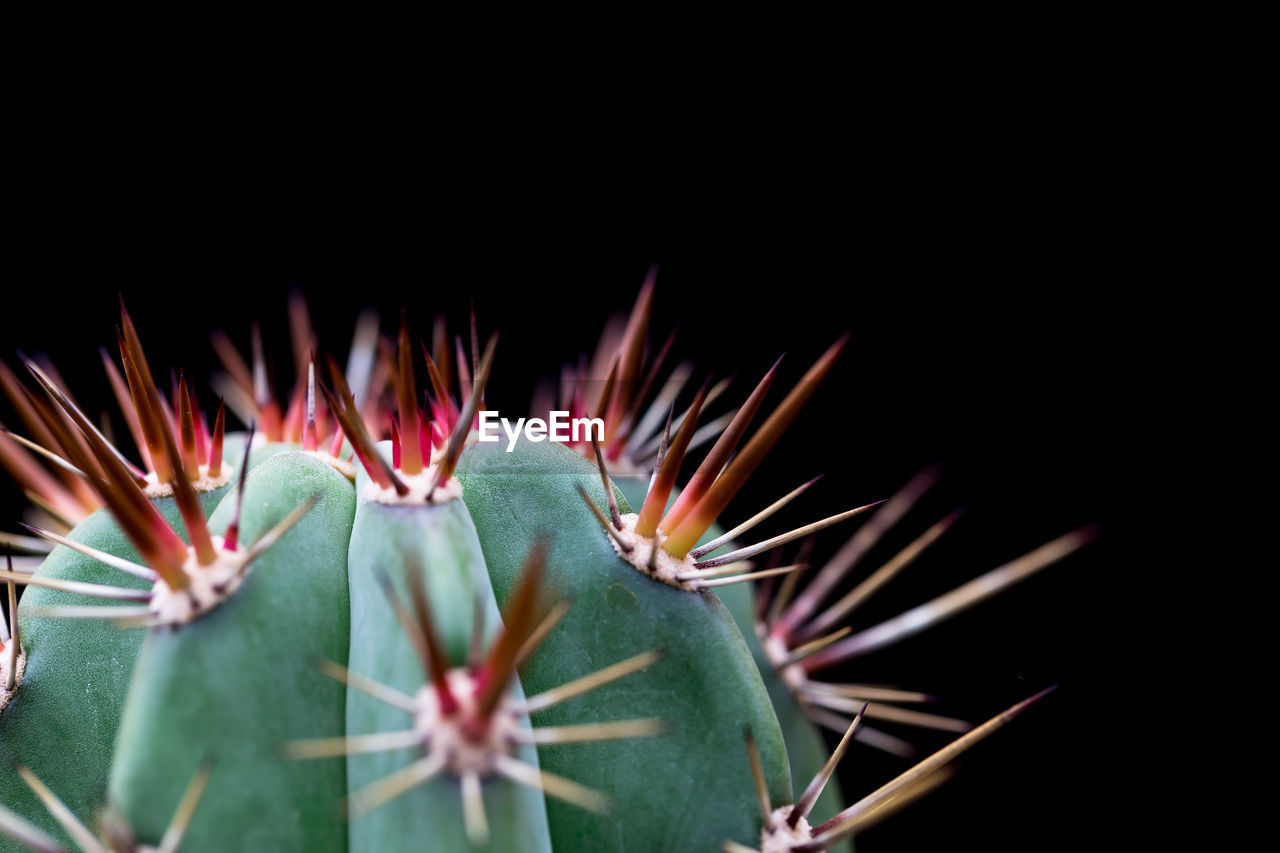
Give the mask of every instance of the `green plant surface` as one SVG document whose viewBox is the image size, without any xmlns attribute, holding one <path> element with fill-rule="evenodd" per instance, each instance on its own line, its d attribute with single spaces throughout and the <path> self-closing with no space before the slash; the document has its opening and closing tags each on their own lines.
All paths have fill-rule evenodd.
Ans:
<svg viewBox="0 0 1280 853">
<path fill-rule="evenodd" d="M 182 791 L 202 760 L 209 758 L 217 764 L 181 849 L 185 853 L 238 850 L 327 852 L 346 850 L 346 828 L 333 805 L 346 793 L 344 762 L 283 762 L 276 751 L 288 739 L 330 736 L 344 728 L 346 695 L 341 685 L 316 675 L 307 660 L 318 655 L 345 664 L 349 640 L 346 558 L 355 508 L 353 485 L 326 464 L 302 453 L 280 453 L 249 472 L 241 516 L 241 541 L 251 544 L 315 494 L 320 500 L 277 544 L 256 560 L 239 590 L 216 610 L 181 628 L 151 628 L 143 645 L 125 708 L 110 779 L 110 794 L 141 840 L 156 844 L 172 817 Z M 234 495 L 223 502 L 211 517 L 211 529 L 224 531 L 234 511 Z"/>
<path fill-rule="evenodd" d="M 750 729 L 761 751 L 770 796 L 777 806 L 791 799 L 789 768 L 777 719 L 744 639 L 723 604 L 711 592 L 685 592 L 649 579 L 620 558 L 574 487 L 580 482 L 599 506 L 605 501 L 596 467 L 560 444 L 521 441 L 510 454 L 499 444 L 479 444 L 463 454 L 458 473 L 500 604 L 506 597 L 534 540 L 551 535 L 548 580 L 574 599 L 568 615 L 520 671 L 529 696 L 655 648 L 664 657 L 647 669 L 535 715 L 534 726 L 579 724 L 635 717 L 662 717 L 671 721 L 675 729 L 661 737 L 539 749 L 543 768 L 608 794 L 617 804 L 615 813 L 604 818 L 554 800 L 547 802 L 555 849 L 583 851 L 716 850 L 725 838 L 755 845 L 759 840 L 759 809 L 743 739 L 744 729 Z"/>
<path fill-rule="evenodd" d="M 725 605 L 739 628 L 756 663 L 773 705 L 785 740 L 793 785 L 802 789 L 821 769 L 829 756 L 829 751 L 821 734 L 805 713 L 766 655 L 755 629 L 754 583 L 748 581 L 717 588 L 713 591 Z M 809 818 L 811 825 L 817 825 L 834 816 L 846 807 L 838 779 L 832 775 L 815 804 Z M 649 484 L 649 477 L 617 477 L 612 480 L 633 507 L 642 503 Z M 725 532 L 718 524 L 713 524 L 699 541 L 699 545 L 719 537 Z M 833 853 L 852 853 L 852 841 L 845 841 L 832 847 Z M 704 557 L 727 553 L 735 546 L 725 545 Z M 681 492 L 674 488 L 668 502 L 669 509 Z M 793 796 L 798 797 L 803 790 L 796 790 Z"/>
<path fill-rule="evenodd" d="M 101 605 L 108 602 L 32 585 L 24 591 L 19 612 L 23 646 L 27 657 L 23 681 L 9 705 L 0 714 L 0 756 L 22 762 L 50 787 L 81 820 L 92 826 L 94 809 L 102 804 L 120 716 L 144 632 L 119 629 L 104 621 L 26 617 L 25 613 L 36 607 Z M 61 544 L 48 555 L 35 574 L 42 578 L 101 584 L 133 589 L 149 589 L 149 581 L 111 568 Z M 67 538 L 119 557 L 139 562 L 140 556 L 107 509 L 98 509 L 71 531 Z M 66 840 L 65 833 L 22 779 L 9 767 L 0 767 L 0 802 L 56 838 Z M 185 541 L 185 529 L 173 498 L 159 498 L 152 503 Z M 227 485 L 200 496 L 202 504 L 208 513 L 229 489 Z M 15 843 L 0 836 L 0 852 L 24 850 Z"/>
<path fill-rule="evenodd" d="M 357 506 L 349 553 L 349 574 L 352 624 L 350 669 L 413 697 L 424 684 L 423 665 L 379 584 L 378 573 L 384 573 L 407 603 L 408 597 L 407 572 L 418 571 L 423 577 L 435 628 L 451 666 L 465 665 L 472 636 L 477 596 L 481 602 L 485 637 L 492 638 L 502 623 L 475 529 L 464 502 L 456 499 L 440 505 L 397 506 L 381 504 L 366 497 L 370 479 L 362 466 L 357 468 Z M 483 781 L 483 793 L 490 837 L 486 844 L 473 846 L 466 837 L 459 781 L 446 772 L 349 823 L 351 852 L 389 853 L 430 850 L 502 853 L 506 851 L 551 851 L 546 809 L 541 793 L 498 776 Z M 409 714 L 356 690 L 347 691 L 347 735 L 402 731 L 413 725 Z M 421 748 L 348 756 L 348 789 L 354 793 L 424 757 Z M 513 752 L 519 760 L 537 767 L 537 752 L 526 745 Z M 517 682 L 508 696 L 515 702 L 524 698 Z M 379 447 L 389 457 L 389 442 Z"/>
</svg>

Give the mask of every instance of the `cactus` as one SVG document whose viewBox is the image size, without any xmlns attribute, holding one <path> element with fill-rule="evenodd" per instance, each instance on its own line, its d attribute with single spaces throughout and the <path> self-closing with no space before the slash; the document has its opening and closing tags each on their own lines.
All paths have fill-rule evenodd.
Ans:
<svg viewBox="0 0 1280 853">
<path fill-rule="evenodd" d="M 571 418 L 601 417 L 600 435 L 561 444 L 535 434 L 486 443 L 481 415 L 498 348 L 495 335 L 483 350 L 473 309 L 469 348 L 437 326 L 419 354 L 404 313 L 397 337 L 380 344 L 363 320 L 346 371 L 328 357 L 319 371 L 306 307 L 291 302 L 296 383 L 284 406 L 277 399 L 256 325 L 251 367 L 224 335 L 213 341 L 224 368 L 215 427 L 209 431 L 185 376 L 174 377 L 172 400 L 162 398 L 128 313 L 122 313 L 119 369 L 107 358 L 107 375 L 148 476 L 109 442 L 51 373 L 30 361 L 31 382 L 0 374 L 31 435 L 0 436 L 0 458 L 65 528 L 35 530 L 56 544 L 33 576 L 9 570 L 0 579 L 31 588 L 6 621 L 0 739 L 15 768 L 1 771 L 0 850 L 75 845 L 85 850 L 545 850 L 847 850 L 849 838 L 948 779 L 954 757 L 1028 707 L 1031 699 L 979 726 L 902 706 L 920 698 L 909 691 L 821 682 L 821 671 L 949 617 L 1077 550 L 1096 532 L 1076 531 L 885 624 L 854 634 L 847 614 L 904 568 L 956 520 L 949 515 L 852 590 L 848 573 L 937 479 L 929 469 L 889 500 L 855 505 L 773 537 L 751 531 L 814 483 L 798 487 L 726 534 L 716 519 L 746 517 L 759 508 L 729 508 L 833 370 L 848 337 L 828 348 L 779 402 L 768 404 L 779 362 L 744 396 L 710 377 L 692 396 L 681 391 L 689 371 L 666 373 L 674 339 L 648 354 L 654 287 L 651 277 L 619 334 L 604 336 L 594 365 L 561 374 Z M 878 719 L 962 735 L 851 806 L 832 778 L 852 739 L 904 754 L 910 745 L 867 724 Z M 805 558 L 754 566 L 755 558 L 845 522 L 861 525 L 842 552 L 816 573 Z M 99 726 L 52 727 L 65 695 L 83 691 L 86 668 L 106 658 L 119 664 L 110 690 L 95 695 Z M 257 429 L 259 438 L 225 433 L 226 405 Z M 78 605 L 79 595 L 115 596 L 135 605 Z M 154 582 L 111 585 L 119 567 Z M 821 725 L 841 734 L 834 752 L 825 751 Z M 736 395 L 738 408 L 716 418 L 705 414 Z"/>
</svg>

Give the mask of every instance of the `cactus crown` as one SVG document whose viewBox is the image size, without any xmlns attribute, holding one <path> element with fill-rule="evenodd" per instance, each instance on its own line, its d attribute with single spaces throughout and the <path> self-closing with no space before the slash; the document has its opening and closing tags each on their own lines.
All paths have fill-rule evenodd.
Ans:
<svg viewBox="0 0 1280 853">
<path fill-rule="evenodd" d="M 473 307 L 468 347 L 437 321 L 430 344 L 415 346 L 404 311 L 394 338 L 383 340 L 361 319 L 347 370 L 322 351 L 327 381 L 317 376 L 317 342 L 305 303 L 290 301 L 296 383 L 278 400 L 262 334 L 253 326 L 251 365 L 221 333 L 213 344 L 225 369 L 212 430 L 185 372 L 161 395 L 123 299 L 117 336 L 120 364 L 103 360 L 142 464 L 133 464 L 80 408 L 50 366 L 27 360 L 32 388 L 4 368 L 0 380 L 33 437 L 0 436 L 0 453 L 52 523 L 29 529 L 58 547 L 31 577 L 7 565 L 8 617 L 0 621 L 0 713 L 21 686 L 34 708 L 0 716 L 5 746 L 39 738 L 56 695 L 70 714 L 107 713 L 109 746 L 93 773 L 17 766 L 16 776 L 58 826 L 0 808 L 0 832 L 35 849 L 62 849 L 57 830 L 91 853 L 217 849 L 248 801 L 307 816 L 294 831 L 272 824 L 271 848 L 358 853 L 414 840 L 414 822 L 456 804 L 441 849 L 503 849 L 515 831 L 529 850 L 567 850 L 612 832 L 641 849 L 717 845 L 730 853 L 811 853 L 832 848 L 946 780 L 952 759 L 1029 707 L 1044 691 L 980 725 L 900 706 L 929 698 L 902 688 L 823 682 L 823 672 L 949 618 L 1075 551 L 1098 534 L 1094 527 L 1074 531 L 895 618 L 856 632 L 847 617 L 953 527 L 962 510 L 948 514 L 856 585 L 849 573 L 937 482 L 941 471 L 929 467 L 888 500 L 865 503 L 748 545 L 733 544 L 814 486 L 813 477 L 725 533 L 715 527 L 833 369 L 850 336 L 831 344 L 777 404 L 766 405 L 783 360 L 775 361 L 735 409 L 707 422 L 712 402 L 729 398 L 730 379 L 707 377 L 676 411 L 692 369 L 681 363 L 664 382 L 675 333 L 651 354 L 646 348 L 655 295 L 652 269 L 627 320 L 606 331 L 596 357 L 564 372 L 560 404 L 576 416 L 601 416 L 604 432 L 565 449 L 514 442 L 505 455 L 473 444 L 497 350 L 496 332 L 482 347 Z M 953 732 L 958 738 L 851 806 L 832 808 L 832 776 L 853 739 L 905 755 L 911 746 L 866 724 L 871 719 Z M 70 704 L 84 692 L 68 669 L 50 674 L 60 643 L 83 654 L 125 658 L 132 675 L 90 710 Z M 835 557 L 804 581 L 808 552 L 784 565 L 784 547 L 853 518 L 861 525 Z M 796 737 L 817 739 L 815 723 L 842 733 L 834 753 L 814 767 L 790 761 Z M 17 622 L 16 583 L 34 589 L 22 614 L 40 636 L 29 661 Z M 218 770 L 193 758 L 192 731 L 229 754 Z M 96 803 L 112 797 L 96 836 L 84 828 L 85 786 Z M 726 763 L 725 733 L 746 733 L 743 773 Z M 149 628 L 143 651 L 96 627 Z M 233 657 L 225 684 L 193 663 Z M 246 437 L 227 433 L 227 407 L 254 424 Z M 681 489 L 683 463 L 705 443 L 710 447 Z M 64 604 L 63 593 L 121 602 L 105 606 Z M 270 553 L 270 578 L 250 577 L 249 566 Z M 87 523 L 97 505 L 110 511 L 109 530 Z M 308 657 L 328 680 L 293 674 Z M 179 777 L 191 780 L 176 802 L 161 802 Z M 54 794 L 75 787 L 70 808 Z"/>
</svg>

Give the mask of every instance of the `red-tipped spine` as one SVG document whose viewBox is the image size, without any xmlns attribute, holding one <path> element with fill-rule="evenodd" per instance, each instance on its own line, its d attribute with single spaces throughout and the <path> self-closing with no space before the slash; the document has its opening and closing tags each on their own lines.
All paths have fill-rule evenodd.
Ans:
<svg viewBox="0 0 1280 853">
<path fill-rule="evenodd" d="M 199 479 L 199 462 L 196 436 L 194 422 L 194 415 L 184 375 L 180 373 L 178 385 L 178 397 L 180 444 L 180 457 L 182 461 L 182 465 L 189 479 Z"/>
<path fill-rule="evenodd" d="M 443 416 L 442 428 L 447 432 L 452 429 L 458 415 L 458 410 L 449 392 L 448 379 L 448 374 L 438 367 L 436 362 L 427 351 L 424 343 L 423 352 L 427 367 L 434 403 L 441 410 L 436 417 Z"/>
<path fill-rule="evenodd" d="M 208 566 L 216 560 L 217 552 L 213 545 L 202 505 L 191 484 L 192 473 L 198 476 L 198 471 L 188 472 L 185 447 L 188 430 L 184 426 L 183 433 L 184 450 L 180 450 L 167 423 L 161 423 L 161 435 L 167 456 L 174 462 L 169 482 L 198 562 L 201 566 Z M 160 409 L 159 393 L 152 393 L 152 408 Z M 180 379 L 179 386 L 180 395 L 185 396 L 185 382 Z M 191 458 L 194 458 L 194 434 L 192 430 Z M 189 416 L 190 411 L 188 404 L 186 411 Z"/>
<path fill-rule="evenodd" d="M 472 379 L 463 343 L 460 336 L 455 336 L 455 357 L 457 365 L 457 373 L 459 380 L 459 397 L 462 398 L 469 394 L 472 387 Z"/>
<path fill-rule="evenodd" d="M 765 375 L 717 441 L 659 525 L 665 530 L 674 530 L 711 487 L 732 455 L 768 391 L 781 361 L 781 356 Z"/>
<path fill-rule="evenodd" d="M 128 361 L 125 366 L 131 392 L 145 434 L 155 473 L 160 482 L 166 482 L 171 473 L 171 462 L 163 458 L 163 451 L 159 437 L 159 424 L 164 418 L 164 409 L 153 402 L 159 399 L 158 393 L 153 396 L 156 386 L 135 326 L 120 295 L 121 323 L 117 330 L 123 360 L 127 353 Z"/>
<path fill-rule="evenodd" d="M 609 444 L 621 423 L 639 379 L 642 356 L 650 319 L 657 266 L 651 268 L 641 289 L 628 321 L 618 352 L 617 391 L 608 409 L 600 411 L 605 422 L 605 445 Z"/>
<path fill-rule="evenodd" d="M 74 524 L 86 517 L 87 513 L 66 489 L 34 459 L 31 454 L 6 435 L 0 435 L 0 466 L 5 467 L 26 493 L 37 495 L 66 520 Z"/>
<path fill-rule="evenodd" d="M 455 469 L 469 432 L 490 374 L 498 340 L 498 335 L 496 331 L 489 339 L 479 365 L 475 382 L 449 441 L 445 454 L 436 467 L 436 476 L 431 488 L 447 483 Z"/>
<path fill-rule="evenodd" d="M 121 294 L 119 301 L 121 312 L 121 327 L 124 339 L 127 343 L 138 370 L 144 381 L 144 387 L 149 389 L 156 387 L 154 380 L 144 355 L 142 346 L 132 319 L 128 312 Z"/>
<path fill-rule="evenodd" d="M 160 432 L 163 416 L 161 412 L 153 409 L 149 389 L 154 389 L 154 384 L 149 384 L 125 334 L 118 326 L 117 336 L 125 375 L 151 463 L 151 469 L 159 482 L 167 482 L 172 472 L 171 463 L 165 454 Z"/>
<path fill-rule="evenodd" d="M 606 458 L 610 461 L 616 461 L 621 455 L 639 416 L 640 409 L 666 361 L 676 337 L 676 330 L 672 329 L 661 348 L 649 367 L 648 372 L 640 387 L 632 397 L 630 404 L 617 431 L 614 435 L 606 452 Z"/>
<path fill-rule="evenodd" d="M 7 365 L 0 361 L 0 384 L 33 439 L 42 446 L 54 452 L 61 451 L 61 444 L 44 422 L 38 410 L 38 403 Z M 63 490 L 70 491 L 74 503 L 78 502 L 84 511 L 77 509 L 77 515 L 81 516 L 100 505 L 98 499 L 84 481 L 69 472 L 59 472 Z"/>
<path fill-rule="evenodd" d="M 208 467 L 207 471 L 209 478 L 221 477 L 223 452 L 225 433 L 225 401 L 220 399 L 211 440 L 207 463 Z"/>
<path fill-rule="evenodd" d="M 377 451 L 375 444 L 364 428 L 363 422 L 354 407 L 354 401 L 350 396 L 346 397 L 347 407 L 341 407 L 327 388 L 321 386 L 322 393 L 337 418 L 370 477 L 382 488 L 394 488 L 398 495 L 406 495 L 409 489 Z"/>
<path fill-rule="evenodd" d="M 149 448 L 130 394 L 129 388 L 105 347 L 100 347 L 100 355 L 113 392 L 145 467 L 149 470 L 154 470 L 154 465 L 150 457 Z"/>
<path fill-rule="evenodd" d="M 245 441 L 243 458 L 239 476 L 236 500 L 234 506 L 232 518 L 225 531 L 224 535 L 223 548 L 228 551 L 235 552 L 238 548 L 239 524 L 247 475 L 256 429 L 256 424 L 251 424 Z"/>
<path fill-rule="evenodd" d="M 411 598 L 416 618 L 422 633 L 429 661 L 428 675 L 432 680 L 438 695 L 442 715 L 449 716 L 458 709 L 459 703 L 448 683 L 447 674 L 448 660 L 438 635 L 430 608 L 421 569 L 417 566 L 410 566 L 409 575 Z"/>
<path fill-rule="evenodd" d="M 413 363 L 413 353 L 405 313 L 402 309 L 398 341 L 398 396 L 400 428 L 400 461 L 396 467 L 405 474 L 412 476 L 421 472 L 424 464 L 419 437 L 421 424 L 417 402 L 416 384 Z"/>
<path fill-rule="evenodd" d="M 663 547 L 674 557 L 683 558 L 724 509 L 773 447 L 828 373 L 849 339 L 847 334 L 830 347 L 775 410 L 680 524 L 670 534 Z"/>
<path fill-rule="evenodd" d="M 657 529 L 690 441 L 697 425 L 697 421 L 711 381 L 709 376 L 699 390 L 686 416 L 671 443 L 650 486 L 636 523 L 636 531 L 640 536 L 652 537 Z"/>
<path fill-rule="evenodd" d="M 611 362 L 604 382 L 594 408 L 584 415 L 588 417 L 604 417 L 604 413 L 611 407 L 614 397 L 618 382 L 619 359 L 615 357 Z M 606 420 L 606 437 L 608 434 L 608 424 Z M 589 443 L 585 441 L 580 442 L 585 445 Z"/>
<path fill-rule="evenodd" d="M 65 428 L 58 418 L 64 416 L 70 420 L 86 444 L 83 448 L 75 441 L 64 442 L 63 446 L 71 453 L 70 461 L 91 476 L 95 487 L 143 558 L 173 589 L 185 589 L 188 581 L 183 568 L 187 555 L 187 547 L 168 525 L 142 491 L 133 473 L 128 470 L 80 411 L 67 400 L 34 365 L 27 364 L 52 404 L 48 409 L 41 409 L 48 425 L 56 432 Z"/>
<path fill-rule="evenodd" d="M 541 615 L 543 578 L 545 574 L 546 548 L 543 543 L 537 542 L 526 559 L 517 587 L 510 596 L 503 614 L 503 629 L 476 676 L 477 706 L 477 722 L 487 720 L 493 711 L 515 672 L 518 653 L 537 626 Z"/>
<path fill-rule="evenodd" d="M 210 444 L 210 439 L 207 422 L 204 413 L 201 408 L 195 391 L 194 384 L 187 387 L 192 409 L 198 461 L 202 465 L 207 465 L 209 460 Z"/>
</svg>

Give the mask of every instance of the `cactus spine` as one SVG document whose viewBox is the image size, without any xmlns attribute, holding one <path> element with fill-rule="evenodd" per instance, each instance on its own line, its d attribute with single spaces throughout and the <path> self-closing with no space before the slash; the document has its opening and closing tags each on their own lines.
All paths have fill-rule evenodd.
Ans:
<svg viewBox="0 0 1280 853">
<path fill-rule="evenodd" d="M 65 413 L 47 424 L 55 449 L 117 514 L 112 540 L 90 517 L 68 538 L 89 537 L 104 552 L 144 559 L 159 577 L 153 590 L 132 583 L 143 612 L 113 619 L 148 628 L 140 654 L 98 621 L 82 655 L 138 657 L 127 696 L 109 701 L 122 726 L 96 741 L 97 754 L 110 757 L 110 783 L 21 757 L 21 748 L 49 751 L 17 710 L 52 695 L 27 655 L 27 679 L 0 713 L 0 732 L 19 760 L 0 817 L 0 834 L 35 849 L 55 849 L 64 836 L 86 850 L 396 850 L 584 850 L 835 850 L 873 817 L 930 789 L 972 732 L 867 800 L 843 810 L 830 779 L 836 760 L 867 718 L 888 714 L 855 692 L 816 687 L 808 673 L 902 634 L 893 624 L 874 636 L 847 637 L 839 609 L 814 613 L 848 569 L 831 569 L 793 599 L 802 565 L 748 566 L 756 555 L 875 508 L 860 506 L 741 549 L 713 526 L 828 373 L 845 342 L 832 346 L 747 438 L 778 365 L 734 412 L 706 425 L 703 413 L 728 385 L 706 381 L 678 419 L 669 387 L 656 381 L 671 341 L 646 365 L 644 348 L 653 290 L 649 282 L 612 352 L 602 392 L 574 392 L 576 414 L 603 414 L 607 432 L 586 453 L 527 437 L 509 447 L 472 443 L 494 349 L 481 353 L 473 314 L 471 351 L 440 334 L 423 355 L 429 381 L 424 407 L 414 379 L 415 356 L 404 321 L 395 348 L 361 343 L 366 375 L 350 379 L 331 366 L 328 388 L 317 388 L 310 340 L 294 350 L 300 378 L 286 407 L 275 402 L 257 334 L 252 369 L 220 346 L 232 390 L 270 440 L 265 450 L 246 447 L 243 497 L 227 494 L 207 524 L 203 516 L 220 492 L 197 498 L 190 484 L 217 466 L 185 378 L 178 378 L 171 404 L 160 398 L 127 313 L 121 321 L 122 379 L 136 412 L 130 427 L 157 484 L 171 483 L 165 520 L 181 521 L 191 545 L 157 530 L 135 494 L 137 474 L 35 367 L 38 384 Z M 920 618 L 936 622 L 1069 553 L 1091 536 L 1084 531 L 929 605 Z M 850 722 L 835 758 L 822 760 L 807 712 L 817 710 Z M 60 544 L 37 577 L 98 583 L 103 573 L 91 554 L 80 573 L 59 570 L 70 552 Z M 676 486 L 686 456 L 711 439 L 715 444 L 682 490 Z M 72 639 L 47 641 L 32 628 L 27 651 L 74 651 Z M 778 598 L 753 602 L 751 581 L 768 579 Z M 30 592 L 22 612 L 66 605 Z M 94 840 L 90 806 L 109 804 L 98 830 L 107 847 Z M 634 501 L 617 492 L 607 469 L 614 463 Z M 222 406 L 215 430 L 223 452 Z"/>
</svg>

